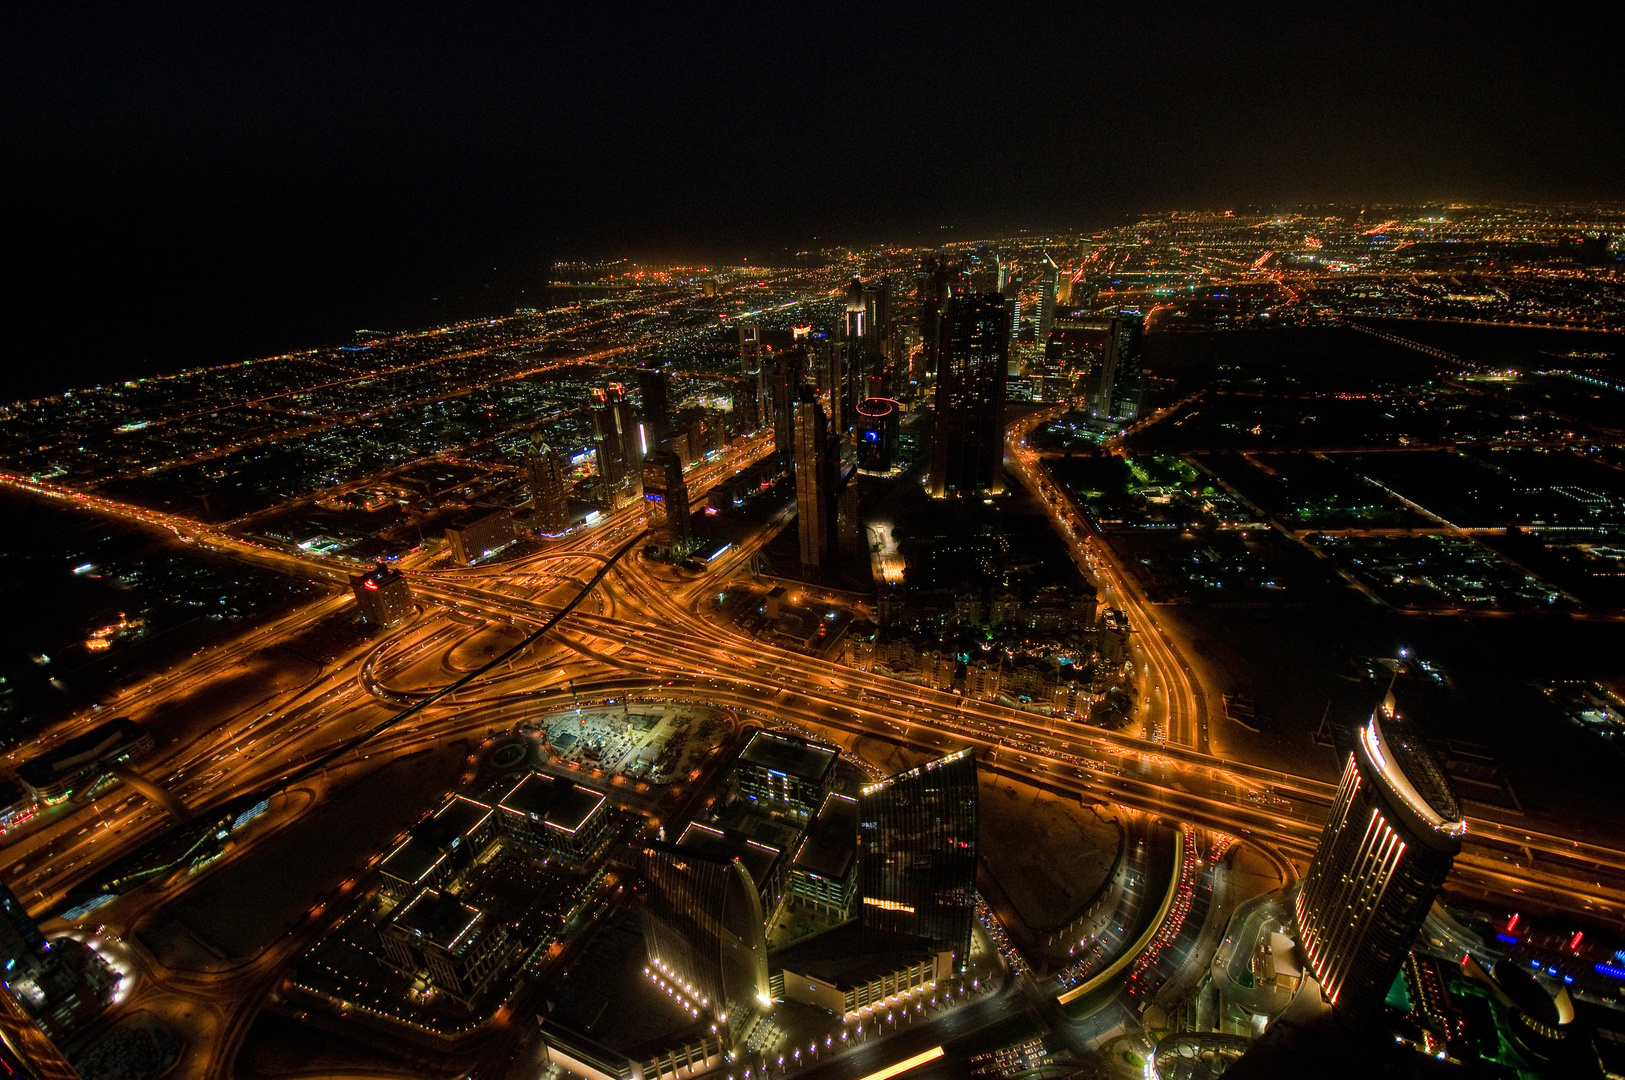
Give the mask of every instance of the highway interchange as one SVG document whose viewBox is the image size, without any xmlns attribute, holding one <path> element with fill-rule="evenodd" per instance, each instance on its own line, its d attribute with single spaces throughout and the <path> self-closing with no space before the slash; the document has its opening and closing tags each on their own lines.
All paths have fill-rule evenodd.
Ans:
<svg viewBox="0 0 1625 1080">
<path fill-rule="evenodd" d="M 751 572 L 753 557 L 789 520 L 781 513 L 702 570 L 676 568 L 635 551 L 612 568 L 577 610 L 527 653 L 367 743 L 326 773 L 300 782 L 260 828 L 271 831 L 389 760 L 430 748 L 480 740 L 562 708 L 615 700 L 694 702 L 719 708 L 741 719 L 790 724 L 846 745 L 873 738 L 925 756 L 973 746 L 983 769 L 1091 803 L 1112 804 L 1233 835 L 1301 868 L 1312 852 L 1334 790 L 1326 782 L 1227 758 L 1209 725 L 1208 694 L 1132 579 L 1026 445 L 1026 434 L 1049 413 L 1036 413 L 1011 426 L 1007 449 L 1008 468 L 1042 504 L 1105 603 L 1128 614 L 1140 705 L 1134 731 L 1115 733 L 895 680 L 742 636 L 714 614 L 717 595 Z M 342 658 L 305 685 L 253 701 L 198 736 L 163 746 L 138 764 L 143 774 L 196 813 L 265 788 L 420 699 L 431 689 L 405 673 L 441 667 L 460 643 L 498 627 L 533 628 L 551 619 L 612 554 L 646 528 L 642 507 L 622 508 L 537 555 L 468 568 L 427 568 L 427 552 L 403 561 L 420 610 L 405 627 Z M 1528 902 L 1625 926 L 1625 852 L 1500 820 L 1474 817 L 1450 887 L 1510 907 Z M 0 847 L 0 874 L 35 913 L 57 911 L 70 890 L 169 827 L 171 816 L 128 785 L 114 785 L 93 800 L 41 818 Z M 224 1075 L 259 1001 L 285 966 L 342 907 L 319 905 L 308 924 L 226 978 L 169 971 L 144 954 L 131 961 L 146 974 L 142 994 L 191 1002 L 212 1013 L 219 1035 L 195 1075 Z M 46 734 L 43 746 L 65 739 L 109 715 L 152 716 L 352 602 L 340 592 L 205 651 L 129 689 L 103 709 Z M 11 487 L 171 532 L 181 540 L 339 584 L 355 566 L 245 539 L 226 529 L 17 476 L 0 476 Z M 691 501 L 698 508 L 710 487 L 773 451 L 765 433 L 688 475 Z M 187 886 L 183 881 L 83 917 L 117 939 Z M 587 779 L 641 812 L 657 805 L 617 778 Z"/>
</svg>

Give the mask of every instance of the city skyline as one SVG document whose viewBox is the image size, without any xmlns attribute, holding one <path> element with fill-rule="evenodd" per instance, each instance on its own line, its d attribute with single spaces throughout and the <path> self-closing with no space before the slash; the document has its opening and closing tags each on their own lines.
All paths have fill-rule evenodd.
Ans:
<svg viewBox="0 0 1625 1080">
<path fill-rule="evenodd" d="M 1605 1080 L 1625 1074 L 1625 125 L 1613 40 L 1589 12 L 1331 9 L 522 8 L 182 5 L 159 12 L 97 5 L 0 13 L 0 124 L 12 214 L 0 450 L 0 1074 L 43 1080 L 953 1080 Z"/>
</svg>

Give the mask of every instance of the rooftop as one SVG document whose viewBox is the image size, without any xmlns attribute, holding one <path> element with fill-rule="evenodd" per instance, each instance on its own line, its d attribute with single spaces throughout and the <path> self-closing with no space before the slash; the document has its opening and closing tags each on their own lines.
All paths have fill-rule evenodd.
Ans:
<svg viewBox="0 0 1625 1080">
<path fill-rule="evenodd" d="M 828 794 L 818 812 L 808 827 L 805 837 L 795 851 L 792 869 L 831 879 L 843 879 L 849 871 L 856 854 L 859 813 L 857 800 L 834 792 Z"/>
<path fill-rule="evenodd" d="M 678 846 L 725 859 L 738 859 L 750 875 L 754 884 L 760 889 L 782 856 L 782 852 L 770 846 L 728 834 L 706 825 L 690 822 L 678 839 Z"/>
<path fill-rule="evenodd" d="M 580 787 L 569 780 L 532 772 L 511 789 L 497 804 L 505 811 L 524 815 L 533 821 L 541 822 L 567 833 L 575 833 L 606 802 L 603 794 Z"/>
<path fill-rule="evenodd" d="M 800 942 L 774 955 L 769 962 L 795 973 L 821 979 L 843 990 L 851 989 L 935 955 L 926 941 L 906 935 L 865 932 L 860 921 L 854 920 Z"/>
<path fill-rule="evenodd" d="M 821 781 L 830 773 L 839 752 L 831 747 L 774 732 L 757 731 L 740 754 L 739 761 L 785 775 L 813 781 Z"/>
<path fill-rule="evenodd" d="M 425 889 L 404 906 L 393 918 L 394 925 L 448 952 L 456 953 L 484 931 L 484 913 L 452 896 L 433 889 Z"/>
</svg>

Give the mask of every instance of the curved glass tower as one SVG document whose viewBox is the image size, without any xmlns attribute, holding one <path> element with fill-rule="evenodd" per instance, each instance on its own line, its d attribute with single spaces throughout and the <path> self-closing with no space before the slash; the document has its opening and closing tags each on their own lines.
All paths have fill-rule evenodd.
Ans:
<svg viewBox="0 0 1625 1080">
<path fill-rule="evenodd" d="M 1375 1016 L 1461 846 L 1466 825 L 1463 815 L 1431 753 L 1413 729 L 1400 717 L 1391 692 L 1359 735 L 1296 906 L 1297 923 L 1308 964 L 1341 1021 L 1357 1026 Z"/>
</svg>

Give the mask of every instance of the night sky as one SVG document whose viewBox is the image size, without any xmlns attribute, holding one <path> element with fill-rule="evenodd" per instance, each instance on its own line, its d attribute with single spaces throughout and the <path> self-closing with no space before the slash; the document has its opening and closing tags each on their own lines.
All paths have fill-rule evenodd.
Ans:
<svg viewBox="0 0 1625 1080">
<path fill-rule="evenodd" d="M 405 328 L 532 303 L 554 259 L 618 257 L 775 262 L 794 250 L 834 243 L 932 243 L 1004 231 L 1096 228 L 1140 211 L 1286 201 L 1625 198 L 1625 83 L 1610 12 L 1533 4 L 1511 19 L 1485 5 L 1373 14 L 1341 5 L 1171 7 L 1136 5 L 891 5 L 404 5 L 400 4 L 8 5 L 0 15 L 0 161 L 6 198 L 7 336 L 0 399 L 343 339 L 356 328 Z"/>
</svg>

